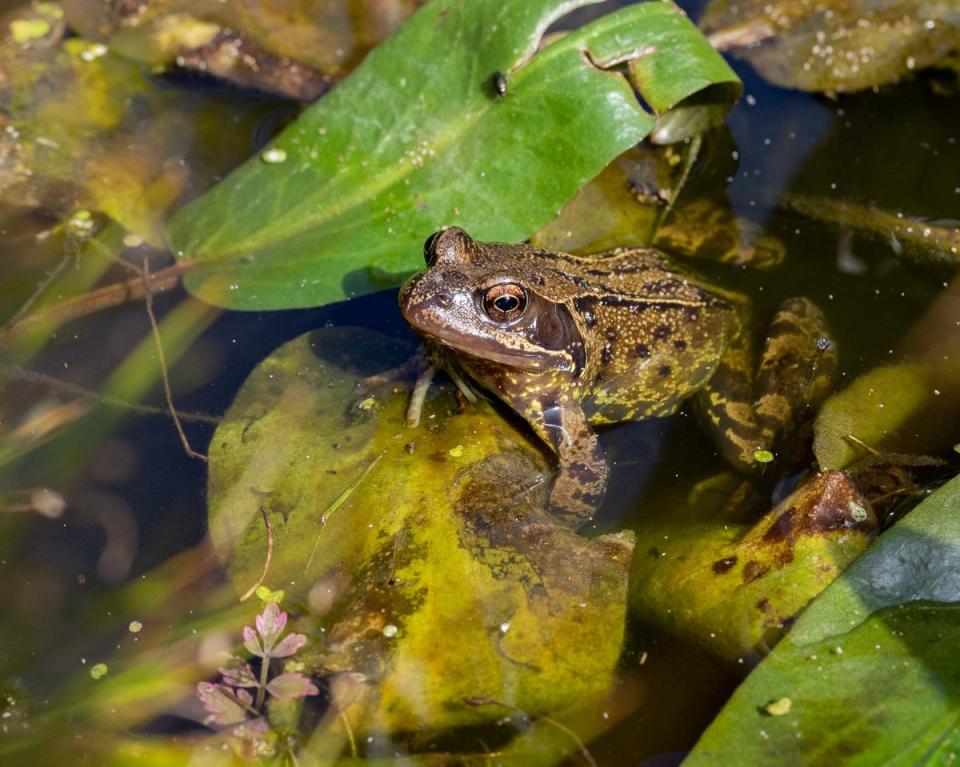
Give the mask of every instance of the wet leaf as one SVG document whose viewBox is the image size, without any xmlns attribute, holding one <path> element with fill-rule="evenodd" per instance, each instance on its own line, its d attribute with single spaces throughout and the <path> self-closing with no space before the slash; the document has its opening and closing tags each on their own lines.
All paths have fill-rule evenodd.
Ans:
<svg viewBox="0 0 960 767">
<path fill-rule="evenodd" d="M 197 686 L 197 694 L 205 709 L 209 714 L 208 720 L 212 723 L 223 725 L 235 724 L 245 721 L 247 712 L 241 702 L 249 705 L 253 702 L 250 694 L 243 690 L 232 691 L 224 686 L 201 681 Z"/>
<path fill-rule="evenodd" d="M 268 602 L 261 613 L 257 615 L 255 621 L 257 630 L 263 640 L 263 643 L 266 648 L 271 648 L 285 628 L 288 618 L 287 613 L 280 610 L 276 602 Z"/>
<path fill-rule="evenodd" d="M 576 191 L 614 158 L 658 127 L 674 107 L 698 92 L 726 106 L 739 92 L 739 81 L 696 29 L 671 3 L 645 2 L 616 11 L 537 50 L 544 28 L 555 18 L 591 0 L 542 0 L 504 5 L 493 0 L 433 0 L 365 59 L 352 75 L 284 131 L 271 146 L 286 153 L 285 162 L 269 164 L 256 157 L 175 217 L 168 230 L 177 256 L 196 264 L 185 281 L 190 290 L 209 302 L 241 310 L 313 306 L 391 285 L 422 264 L 422 243 L 427 234 L 443 225 L 459 224 L 481 239 L 519 241 L 547 223 Z M 628 79 L 611 67 L 630 64 L 630 77 L 655 114 L 644 111 Z M 491 79 L 497 71 L 507 76 L 508 90 L 502 97 L 493 92 Z M 425 66 L 422 51 L 433 52 Z"/>
<path fill-rule="evenodd" d="M 294 654 L 307 644 L 308 639 L 304 634 L 292 633 L 285 637 L 271 649 L 271 657 L 278 658 L 288 657 Z"/>
<path fill-rule="evenodd" d="M 563 208 L 558 216 L 530 239 L 533 244 L 544 249 L 577 253 L 594 253 L 622 246 L 644 247 L 649 245 L 667 204 L 667 194 L 672 194 L 679 180 L 678 162 L 671 162 L 671 158 L 683 159 L 675 147 L 655 147 L 646 143 L 628 150 L 613 161 L 595 178 L 583 187 Z"/>
<path fill-rule="evenodd" d="M 304 675 L 297 673 L 284 673 L 274 678 L 268 683 L 267 690 L 276 699 L 282 701 L 288 701 L 299 697 L 303 697 L 320 694 L 318 688 Z"/>
<path fill-rule="evenodd" d="M 0 45 L 0 64 L 6 77 L 0 84 L 0 102 L 5 113 L 0 122 L 5 129 L 0 135 L 0 154 L 4 159 L 0 173 L 0 193 L 8 203 L 19 206 L 47 207 L 67 218 L 76 206 L 105 213 L 144 241 L 162 246 L 164 241 L 159 222 L 168 207 L 183 190 L 187 172 L 176 160 L 178 149 L 184 145 L 183 130 L 174 97 L 152 90 L 143 68 L 96 49 L 89 41 L 74 37 L 53 48 L 35 48 L 26 53 L 17 46 Z M 141 114 L 156 109 L 155 119 L 147 126 L 131 118 L 130 103 L 137 102 Z"/>
<path fill-rule="evenodd" d="M 876 368 L 855 381 L 849 386 L 826 401 L 819 412 L 815 422 L 814 452 L 822 468 L 834 469 L 845 467 L 862 454 L 863 450 L 846 438 L 851 435 L 873 447 L 880 447 L 924 405 L 932 391 L 929 372 L 925 366 L 914 364 L 901 364 Z"/>
<path fill-rule="evenodd" d="M 564 206 L 559 215 L 530 239 L 532 243 L 544 249 L 578 253 L 595 253 L 619 247 L 646 247 L 652 244 L 672 255 L 691 259 L 715 261 L 766 269 L 779 265 L 786 255 L 783 244 L 750 221 L 736 217 L 726 196 L 727 178 L 736 173 L 735 145 L 728 131 L 719 127 L 697 142 L 665 147 L 643 144 L 633 147 L 616 159 Z"/>
<path fill-rule="evenodd" d="M 959 477 L 937 491 L 881 537 L 804 612 L 789 635 L 747 679 L 701 739 L 684 765 L 779 765 L 786 762 L 814 765 L 853 764 L 949 764 L 956 749 L 960 709 L 960 664 L 956 650 L 960 634 L 960 488 Z M 792 699 L 791 711 L 780 717 L 764 716 L 763 705 L 786 694 Z"/>
<path fill-rule="evenodd" d="M 253 655 L 259 657 L 264 657 L 264 650 L 256 633 L 251 627 L 245 626 L 243 629 L 243 639 L 244 647 Z"/>
<path fill-rule="evenodd" d="M 232 657 L 226 664 L 219 669 L 224 682 L 230 686 L 252 688 L 258 686 L 258 682 L 249 664 L 238 659 L 240 658 Z"/>
<path fill-rule="evenodd" d="M 960 220 L 923 220 L 884 210 L 874 205 L 867 205 L 821 197 L 794 195 L 787 198 L 784 203 L 785 207 L 815 220 L 848 230 L 877 242 L 888 244 L 895 254 L 909 261 L 925 266 L 951 267 L 960 265 Z"/>
<path fill-rule="evenodd" d="M 867 502 L 842 472 L 825 472 L 801 487 L 753 526 L 693 523 L 638 530 L 637 555 L 631 573 L 631 606 L 640 618 L 657 624 L 674 634 L 690 640 L 731 661 L 770 649 L 811 599 L 830 584 L 866 547 L 877 522 Z"/>
<path fill-rule="evenodd" d="M 106 42 L 124 56 L 156 66 L 193 68 L 244 85 L 305 100 L 313 100 L 357 64 L 370 49 L 388 35 L 421 4 L 420 0 L 336 0 L 321 3 L 280 0 L 264 3 L 247 0 L 149 0 L 134 5 L 86 0 L 67 0 L 64 4 L 70 24 L 88 38 Z"/>
<path fill-rule="evenodd" d="M 895 82 L 911 72 L 940 64 L 960 48 L 960 8 L 951 0 L 823 0 L 812 3 L 797 3 L 792 0 L 711 0 L 700 24 L 715 45 L 749 61 L 765 78 L 778 85 L 820 92 L 854 91 Z"/>
<path fill-rule="evenodd" d="M 210 444 L 210 536 L 240 592 L 258 578 L 267 552 L 261 506 L 269 514 L 274 544 L 267 582 L 285 584 L 288 603 L 306 606 L 298 625 L 312 640 L 297 656 L 311 673 L 337 674 L 333 695 L 358 730 L 397 732 L 483 722 L 503 715 L 502 708 L 469 706 L 464 700 L 481 695 L 537 714 L 586 703 L 609 690 L 623 639 L 627 577 L 633 539 L 626 533 L 588 540 L 551 520 L 542 510 L 549 469 L 541 450 L 483 401 L 459 413 L 450 389 L 436 390 L 426 403 L 422 428 L 408 429 L 404 420 L 408 391 L 404 381 L 357 388 L 362 379 L 403 361 L 411 348 L 366 331 L 317 331 L 290 342 L 264 361 L 248 379 Z"/>
</svg>

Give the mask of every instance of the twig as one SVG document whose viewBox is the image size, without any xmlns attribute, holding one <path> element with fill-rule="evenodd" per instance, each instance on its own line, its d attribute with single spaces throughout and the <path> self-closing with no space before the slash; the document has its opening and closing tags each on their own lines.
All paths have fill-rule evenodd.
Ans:
<svg viewBox="0 0 960 767">
<path fill-rule="evenodd" d="M 205 461 L 209 461 L 207 456 L 194 450 L 191 446 L 174 407 L 171 387 L 161 338 L 157 321 L 153 309 L 153 295 L 150 282 L 149 266 L 146 257 L 144 261 L 142 280 L 144 302 L 149 319 L 157 351 L 166 403 L 168 410 L 187 455 Z"/>
<path fill-rule="evenodd" d="M 339 711 L 338 716 L 346 733 L 350 747 L 351 757 L 356 759 L 358 755 L 357 745 L 352 727 L 346 714 L 344 711 Z"/>
<path fill-rule="evenodd" d="M 748 23 L 733 25 L 729 27 L 717 30 L 710 34 L 708 38 L 713 47 L 722 52 L 735 48 L 749 47 L 757 44 L 774 36 L 776 31 L 772 24 L 766 21 L 752 21 Z"/>
<path fill-rule="evenodd" d="M 266 577 L 272 558 L 274 542 L 272 525 L 267 510 L 262 504 L 259 510 L 265 526 L 267 538 L 267 548 L 266 555 L 260 576 L 253 586 L 239 598 L 242 603 L 251 597 L 263 583 Z"/>
<path fill-rule="evenodd" d="M 72 256 L 65 256 L 57 265 L 41 282 L 33 293 L 7 322 L 3 325 L 3 331 L 6 332 L 13 326 L 23 319 L 36 302 L 44 293 L 50 285 L 62 272 L 70 261 Z"/>
<path fill-rule="evenodd" d="M 154 295 L 171 289 L 179 284 L 182 275 L 192 267 L 191 263 L 180 262 L 150 275 L 145 279 L 139 276 L 126 281 L 105 286 L 67 300 L 41 308 L 3 329 L 0 335 L 0 347 L 7 346 L 20 335 L 49 323 L 56 325 L 146 296 L 148 286 L 149 292 Z"/>
<path fill-rule="evenodd" d="M 306 575 L 314 557 L 324 528 L 327 520 L 352 494 L 359 485 L 378 463 L 383 456 L 383 452 L 366 467 L 356 479 L 347 486 L 344 490 L 328 507 L 321 516 L 322 524 L 316 540 L 304 569 L 304 575 Z"/>
<path fill-rule="evenodd" d="M 584 761 L 591 767 L 597 767 L 597 763 L 583 741 L 575 731 L 558 721 L 546 715 L 531 717 L 521 709 L 513 705 L 483 696 L 475 696 L 464 699 L 465 704 L 476 707 L 491 705 L 501 707 L 537 721 L 542 721 L 563 733 L 576 744 Z"/>
<path fill-rule="evenodd" d="M 102 405 L 120 408 L 144 414 L 169 416 L 169 409 L 139 404 L 116 398 L 106 396 L 71 382 L 65 381 L 43 373 L 19 366 L 0 363 L 0 379 L 18 380 L 44 384 L 52 389 L 96 402 Z M 176 411 L 181 421 L 187 421 L 218 424 L 222 418 L 202 413 L 189 411 Z"/>
</svg>

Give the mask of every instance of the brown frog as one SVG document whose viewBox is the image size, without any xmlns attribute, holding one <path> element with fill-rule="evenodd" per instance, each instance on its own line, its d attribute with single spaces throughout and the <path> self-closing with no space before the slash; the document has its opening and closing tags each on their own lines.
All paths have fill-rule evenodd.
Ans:
<svg viewBox="0 0 960 767">
<path fill-rule="evenodd" d="M 583 257 L 540 250 L 528 245 L 476 242 L 456 226 L 433 234 L 424 245 L 427 270 L 411 278 L 401 289 L 399 299 L 403 318 L 428 341 L 430 364 L 417 381 L 408 412 L 410 426 L 418 423 L 422 402 L 436 369 L 445 368 L 465 393 L 470 393 L 462 374 L 497 396 L 526 420 L 535 432 L 558 455 L 559 469 L 549 497 L 551 509 L 574 523 L 589 521 L 605 493 L 608 469 L 593 426 L 667 415 L 694 394 L 707 427 L 725 458 L 741 470 L 754 471 L 762 454 L 781 445 L 800 415 L 815 408 L 828 391 L 836 357 L 822 314 L 810 300 L 799 298 L 786 300 L 776 313 L 756 375 L 747 327 L 749 306 L 740 296 L 711 288 L 681 271 L 661 253 L 650 249 L 622 249 Z"/>
</svg>

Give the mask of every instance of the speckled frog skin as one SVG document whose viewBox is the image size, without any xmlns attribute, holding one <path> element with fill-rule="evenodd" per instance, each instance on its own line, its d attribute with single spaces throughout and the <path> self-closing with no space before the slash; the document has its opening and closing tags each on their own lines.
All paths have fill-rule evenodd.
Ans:
<svg viewBox="0 0 960 767">
<path fill-rule="evenodd" d="M 757 450 L 773 450 L 791 429 L 798 415 L 815 407 L 829 390 L 835 355 L 821 312 L 807 299 L 790 299 L 782 304 L 772 324 L 758 370 L 754 365 L 749 334 L 744 331 L 749 307 L 739 296 L 714 290 L 678 270 L 661 252 L 644 249 L 624 249 L 582 257 L 538 250 L 528 245 L 474 242 L 461 228 L 450 228 L 433 234 L 425 245 L 426 270 L 410 279 L 400 291 L 400 309 L 407 322 L 427 339 L 431 363 L 416 385 L 408 416 L 411 425 L 418 422 L 421 403 L 436 369 L 444 367 L 467 394 L 463 373 L 517 411 L 558 457 L 558 472 L 550 494 L 551 511 L 576 524 L 589 520 L 603 497 L 609 472 L 593 426 L 672 414 L 685 399 L 695 395 L 705 423 L 723 455 L 740 470 L 754 470 Z"/>
</svg>

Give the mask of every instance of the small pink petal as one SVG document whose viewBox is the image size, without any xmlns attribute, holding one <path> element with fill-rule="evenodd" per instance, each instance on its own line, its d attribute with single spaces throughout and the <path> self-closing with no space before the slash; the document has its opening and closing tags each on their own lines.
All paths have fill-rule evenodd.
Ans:
<svg viewBox="0 0 960 767">
<path fill-rule="evenodd" d="M 308 640 L 305 634 L 293 633 L 285 637 L 271 649 L 271 657 L 278 658 L 288 657 L 294 654 L 302 648 Z"/>
</svg>

